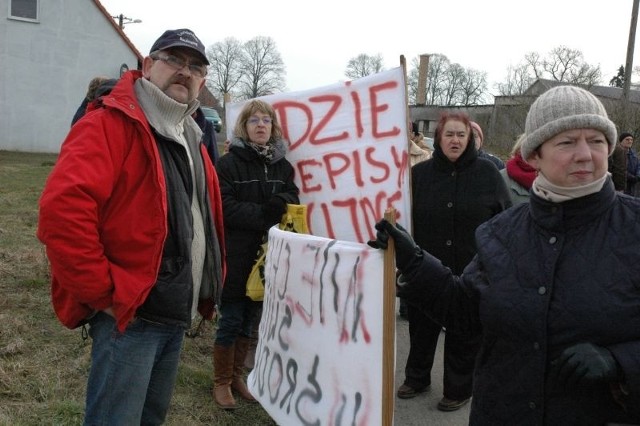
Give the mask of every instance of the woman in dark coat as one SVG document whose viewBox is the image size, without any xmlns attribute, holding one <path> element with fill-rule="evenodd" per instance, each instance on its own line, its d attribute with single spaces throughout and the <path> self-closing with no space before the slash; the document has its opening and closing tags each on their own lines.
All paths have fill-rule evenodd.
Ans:
<svg viewBox="0 0 640 426">
<path fill-rule="evenodd" d="M 242 108 L 234 129 L 235 139 L 231 142 L 228 153 L 219 158 L 216 167 L 220 183 L 223 208 L 226 250 L 227 273 L 224 284 L 214 350 L 214 399 L 219 406 L 225 409 L 235 409 L 236 405 L 231 388 L 246 400 L 254 401 L 244 382 L 244 362 L 250 343 L 250 336 L 261 302 L 254 302 L 246 296 L 246 284 L 258 251 L 269 228 L 280 222 L 282 216 L 286 211 L 286 204 L 299 204 L 299 191 L 294 182 L 294 169 L 285 157 L 287 146 L 274 110 L 270 105 L 260 100 L 251 100 Z"/>
<path fill-rule="evenodd" d="M 511 206 L 508 190 L 497 168 L 489 161 L 478 157 L 468 115 L 461 113 L 445 113 L 440 117 L 435 134 L 434 152 L 432 159 L 416 164 L 412 169 L 412 207 L 413 235 L 418 244 L 430 252 L 455 273 L 460 273 L 476 253 L 474 231 L 482 223 Z M 470 399 L 472 390 L 472 376 L 475 357 L 479 346 L 479 335 L 459 332 L 447 329 L 445 336 L 443 397 L 437 408 L 444 411 L 458 410 Z M 401 398 L 409 398 L 428 389 L 431 382 L 431 372 L 438 340 L 442 327 L 428 318 L 420 308 L 409 303 L 408 313 L 410 340 L 410 349 L 405 371 L 406 379 L 396 395 Z"/>
<path fill-rule="evenodd" d="M 511 208 L 480 226 L 476 232 L 477 254 L 459 277 L 432 255 L 418 247 L 407 233 L 385 221 L 377 223 L 377 240 L 369 244 L 385 248 L 390 234 L 395 241 L 397 266 L 402 274 L 398 282 L 398 293 L 415 301 L 435 320 L 450 330 L 481 333 L 482 341 L 476 364 L 470 425 L 575 425 L 640 424 L 640 251 L 640 200 L 616 192 L 607 171 L 607 159 L 616 145 L 616 129 L 599 100 L 586 90 L 570 86 L 558 86 L 542 94 L 532 105 L 527 117 L 521 154 L 539 173 L 532 186 L 530 201 Z"/>
</svg>

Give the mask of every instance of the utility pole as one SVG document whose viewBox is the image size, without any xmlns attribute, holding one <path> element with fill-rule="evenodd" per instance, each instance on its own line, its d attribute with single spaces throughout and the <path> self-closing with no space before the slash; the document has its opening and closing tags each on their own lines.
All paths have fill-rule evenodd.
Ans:
<svg viewBox="0 0 640 426">
<path fill-rule="evenodd" d="M 623 100 L 627 103 L 629 95 L 631 80 L 633 61 L 634 48 L 636 31 L 638 15 L 638 9 L 640 0 L 633 0 L 633 5 L 631 22 L 629 36 L 625 69 L 624 79 L 623 96 Z"/>
<path fill-rule="evenodd" d="M 117 20 L 120 29 L 123 30 L 125 25 L 131 23 L 141 23 L 142 21 L 143 20 L 125 17 L 123 14 L 118 14 L 120 15 L 112 16 L 112 18 Z"/>
</svg>

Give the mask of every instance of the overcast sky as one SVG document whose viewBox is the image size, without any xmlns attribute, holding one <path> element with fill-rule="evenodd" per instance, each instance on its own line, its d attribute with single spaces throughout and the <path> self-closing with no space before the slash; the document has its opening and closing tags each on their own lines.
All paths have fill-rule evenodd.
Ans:
<svg viewBox="0 0 640 426">
<path fill-rule="evenodd" d="M 349 59 L 363 53 L 383 56 L 386 69 L 398 66 L 400 55 L 405 55 L 409 67 L 413 58 L 425 53 L 443 53 L 452 63 L 487 72 L 491 93 L 495 94 L 494 84 L 505 79 L 508 67 L 520 63 L 528 52 L 535 51 L 544 56 L 553 48 L 562 45 L 582 51 L 586 62 L 601 66 L 604 85 L 616 74 L 619 66 L 625 64 L 633 0 L 538 0 L 526 2 L 510 0 L 463 0 L 433 1 L 397 0 L 381 2 L 374 0 L 327 0 L 316 2 L 286 0 L 276 1 L 241 0 L 237 1 L 182 0 L 167 2 L 152 0 L 100 0 L 109 13 L 143 21 L 125 26 L 125 32 L 144 56 L 155 40 L 166 29 L 191 28 L 207 47 L 228 37 L 234 37 L 243 42 L 257 36 L 269 36 L 275 41 L 286 68 L 286 83 L 289 91 L 312 89 L 345 80 L 344 72 Z M 640 56 L 635 54 L 633 67 L 640 65 Z M 636 40 L 636 52 L 640 48 Z"/>
</svg>

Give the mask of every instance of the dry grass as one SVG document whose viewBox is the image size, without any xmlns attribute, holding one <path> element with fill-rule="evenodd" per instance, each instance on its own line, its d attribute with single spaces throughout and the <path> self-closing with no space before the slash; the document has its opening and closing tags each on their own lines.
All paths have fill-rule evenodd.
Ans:
<svg viewBox="0 0 640 426">
<path fill-rule="evenodd" d="M 0 413 L 0 425 L 82 425 L 84 406 L 84 396 L 89 365 L 91 343 L 82 339 L 80 330 L 68 330 L 58 322 L 50 303 L 48 266 L 43 248 L 35 236 L 37 224 L 37 203 L 45 181 L 56 159 L 55 155 L 0 151 L 0 295 Z M 206 321 L 198 337 L 185 339 L 177 384 L 167 425 L 271 425 L 275 424 L 258 404 L 243 404 L 234 412 L 226 412 L 217 408 L 211 399 L 212 373 L 211 355 L 216 325 Z"/>
</svg>

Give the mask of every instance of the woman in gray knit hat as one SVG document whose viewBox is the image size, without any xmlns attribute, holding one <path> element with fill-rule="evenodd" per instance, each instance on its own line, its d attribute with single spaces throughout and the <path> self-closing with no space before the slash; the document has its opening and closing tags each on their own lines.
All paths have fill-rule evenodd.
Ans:
<svg viewBox="0 0 640 426">
<path fill-rule="evenodd" d="M 429 253 L 419 248 L 406 231 L 383 220 L 376 224 L 377 239 L 369 245 L 386 249 L 390 237 L 394 239 L 396 264 L 402 274 L 398 281 L 398 294 L 416 302 L 430 317 L 450 330 L 482 332 L 482 344 L 476 362 L 470 425 L 601 425 L 611 423 L 640 424 L 640 218 L 640 200 L 615 191 L 607 169 L 607 160 L 617 141 L 616 129 L 599 100 L 588 91 L 573 86 L 560 86 L 543 93 L 531 106 L 525 125 L 526 135 L 521 148 L 522 157 L 538 171 L 531 189 L 530 202 L 515 206 L 485 222 L 476 232 L 477 255 L 458 277 Z"/>
</svg>

